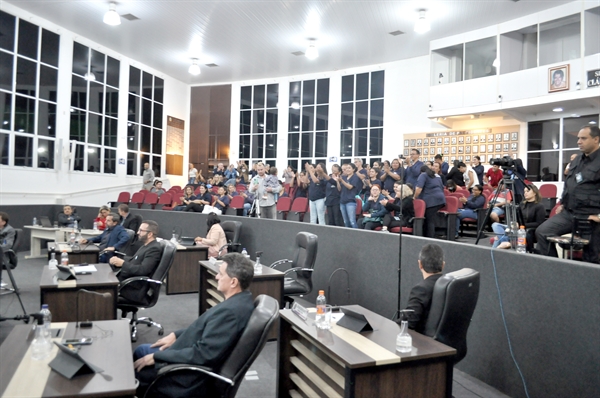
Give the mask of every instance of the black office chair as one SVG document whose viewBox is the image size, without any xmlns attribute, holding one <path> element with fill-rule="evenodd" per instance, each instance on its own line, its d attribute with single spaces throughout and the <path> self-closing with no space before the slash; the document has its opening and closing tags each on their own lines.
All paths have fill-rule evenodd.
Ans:
<svg viewBox="0 0 600 398">
<path fill-rule="evenodd" d="M 225 233 L 227 242 L 231 249 L 228 249 L 229 252 L 241 252 L 240 247 L 241 249 L 240 239 L 242 224 L 242 222 L 238 221 L 225 221 L 220 223 Z"/>
<path fill-rule="evenodd" d="M 160 243 L 163 248 L 163 252 L 158 266 L 152 275 L 152 277 L 142 276 L 131 277 L 121 282 L 119 286 L 118 309 L 122 310 L 122 317 L 125 318 L 130 311 L 133 314 L 130 322 L 131 328 L 131 342 L 137 341 L 137 324 L 145 324 L 149 327 L 154 326 L 159 328 L 158 334 L 162 336 L 165 333 L 163 327 L 148 317 L 137 318 L 137 311 L 141 308 L 151 308 L 157 303 L 160 293 L 161 285 L 173 263 L 176 251 L 176 247 L 169 241 L 163 239 Z M 132 298 L 143 296 L 139 301 Z M 128 293 L 135 292 L 132 294 Z"/>
<path fill-rule="evenodd" d="M 194 396 L 217 397 L 235 397 L 241 383 L 247 371 L 261 351 L 267 340 L 271 328 L 279 316 L 279 303 L 272 297 L 265 295 L 259 295 L 254 302 L 254 310 L 241 336 L 220 369 L 212 369 L 202 366 L 187 364 L 174 364 L 163 367 L 158 371 L 158 376 L 145 393 L 145 397 L 190 397 Z"/>
<path fill-rule="evenodd" d="M 480 273 L 472 269 L 464 268 L 460 270 L 446 274 L 438 279 L 434 287 L 430 310 L 424 330 L 424 334 L 440 342 L 456 349 L 457 354 L 454 360 L 455 365 L 466 356 L 467 348 L 466 335 L 478 298 L 480 282 Z"/>
<path fill-rule="evenodd" d="M 18 258 L 16 253 L 20 247 L 22 239 L 23 231 L 24 230 L 16 228 L 15 231 L 15 235 L 12 247 L 4 251 L 7 260 L 7 264 L 10 268 L 11 269 L 15 269 L 18 264 Z"/>
<path fill-rule="evenodd" d="M 291 264 L 291 268 L 285 271 L 284 284 L 284 297 L 285 301 L 291 304 L 294 300 L 291 296 L 302 296 L 308 294 L 312 291 L 312 274 L 314 271 L 314 266 L 316 259 L 318 247 L 318 239 L 317 235 L 305 232 L 299 232 L 296 236 L 296 248 L 293 260 L 285 259 L 277 261 L 270 265 L 271 269 L 283 264 Z M 295 278 L 290 277 L 290 275 L 295 274 Z"/>
<path fill-rule="evenodd" d="M 125 229 L 125 230 L 127 233 L 129 238 L 125 245 L 119 250 L 120 252 L 124 253 L 128 253 L 129 248 L 130 248 L 134 241 L 137 235 L 136 236 L 136 231 L 131 230 L 129 229 Z"/>
<path fill-rule="evenodd" d="M 12 271 L 18 264 L 17 250 L 20 246 L 23 229 L 15 229 L 15 237 L 11 249 L 4 250 L 0 247 L 0 260 L 1 264 L 0 269 L 0 279 L 3 270 L 6 270 L 11 283 L 11 287 L 6 287 L 2 288 L 3 292 L 0 295 L 11 294 L 15 293 L 17 297 L 24 314 L 27 314 L 20 296 L 20 293 L 14 277 Z"/>
</svg>

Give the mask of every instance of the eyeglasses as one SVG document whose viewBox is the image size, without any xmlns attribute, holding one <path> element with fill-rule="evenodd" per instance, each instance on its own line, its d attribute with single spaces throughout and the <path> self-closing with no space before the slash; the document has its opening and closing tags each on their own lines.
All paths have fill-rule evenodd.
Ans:
<svg viewBox="0 0 600 398">
<path fill-rule="evenodd" d="M 138 232 L 151 232 L 149 230 L 145 230 L 140 228 L 139 230 L 138 228 Z"/>
</svg>

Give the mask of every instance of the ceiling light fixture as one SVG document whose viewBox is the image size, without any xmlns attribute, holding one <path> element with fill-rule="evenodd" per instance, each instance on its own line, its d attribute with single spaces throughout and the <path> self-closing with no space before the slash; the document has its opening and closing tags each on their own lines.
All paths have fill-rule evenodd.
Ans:
<svg viewBox="0 0 600 398">
<path fill-rule="evenodd" d="M 426 10 L 422 9 L 420 10 L 419 11 L 419 17 L 415 23 L 414 30 L 417 33 L 424 33 L 429 31 L 430 29 L 430 23 L 428 19 L 426 17 Z"/>
<path fill-rule="evenodd" d="M 562 112 L 563 110 L 563 108 L 559 107 L 555 108 L 554 107 L 553 112 Z"/>
<path fill-rule="evenodd" d="M 120 15 L 116 12 L 116 3 L 112 2 L 111 2 L 109 6 L 109 11 L 106 12 L 104 16 L 103 21 L 104 23 L 112 26 L 116 26 L 121 24 L 121 19 Z"/>
<path fill-rule="evenodd" d="M 193 75 L 196 76 L 201 74 L 201 72 L 200 68 L 198 64 L 198 60 L 197 58 L 193 58 L 192 61 L 192 65 L 189 66 L 188 72 Z"/>
<path fill-rule="evenodd" d="M 84 75 L 84 79 L 88 81 L 95 81 L 96 79 L 95 74 L 92 72 L 88 72 Z"/>
<path fill-rule="evenodd" d="M 313 60 L 317 58 L 318 58 L 319 55 L 318 50 L 316 46 L 316 40 L 314 39 L 309 39 L 309 44 L 307 49 L 305 53 L 305 55 L 309 60 Z"/>
</svg>

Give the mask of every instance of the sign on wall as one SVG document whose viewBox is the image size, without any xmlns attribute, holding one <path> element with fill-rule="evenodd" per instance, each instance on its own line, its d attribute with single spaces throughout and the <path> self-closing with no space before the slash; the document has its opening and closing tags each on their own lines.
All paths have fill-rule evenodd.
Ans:
<svg viewBox="0 0 600 398">
<path fill-rule="evenodd" d="M 598 70 L 592 70 L 587 72 L 587 87 L 593 87 L 600 86 L 600 69 L 596 69 Z"/>
</svg>

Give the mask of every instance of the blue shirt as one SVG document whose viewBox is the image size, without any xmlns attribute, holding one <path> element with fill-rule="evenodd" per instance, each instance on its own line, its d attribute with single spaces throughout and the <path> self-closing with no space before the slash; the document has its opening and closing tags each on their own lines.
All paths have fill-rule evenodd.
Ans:
<svg viewBox="0 0 600 398">
<path fill-rule="evenodd" d="M 314 182 L 311 176 L 309 176 L 308 197 L 309 201 L 314 201 L 325 198 L 326 194 L 326 182 L 323 178 L 318 178 L 318 183 Z"/>
<path fill-rule="evenodd" d="M 440 205 L 445 205 L 446 202 L 443 189 L 444 189 L 441 178 L 436 177 L 430 178 L 426 173 L 422 173 L 418 178 L 415 188 L 421 188 L 422 190 L 418 198 L 424 200 L 426 204 L 426 208 L 432 207 Z"/>
<path fill-rule="evenodd" d="M 409 183 L 413 185 L 414 188 L 421 173 L 421 169 L 424 164 L 423 162 L 419 160 L 411 166 L 410 166 L 406 168 L 405 177 L 405 183 Z"/>
<path fill-rule="evenodd" d="M 326 193 L 325 206 L 336 206 L 340 204 L 340 192 L 337 187 L 337 182 L 332 178 L 326 181 Z"/>
<path fill-rule="evenodd" d="M 474 195 L 470 195 L 466 202 L 465 202 L 463 206 L 464 208 L 473 209 L 479 209 L 484 207 L 485 203 L 485 198 L 482 193 L 479 196 L 475 197 Z"/>
<path fill-rule="evenodd" d="M 342 176 L 342 180 L 353 186 L 351 189 L 347 188 L 344 184 L 340 183 L 341 187 L 340 202 L 341 204 L 345 204 L 353 202 L 360 191 L 363 185 L 361 179 L 354 173 L 349 179 L 346 175 Z"/>
<path fill-rule="evenodd" d="M 389 193 L 393 193 L 394 184 L 397 180 L 393 179 L 390 175 L 386 175 L 385 181 L 384 179 L 383 181 L 383 185 L 384 183 L 383 189 L 387 190 Z M 402 178 L 404 175 L 404 170 L 402 167 L 398 167 L 400 168 L 394 170 L 393 168 L 390 168 L 390 171 L 394 174 L 398 175 Z"/>
</svg>

